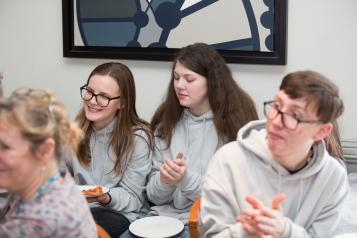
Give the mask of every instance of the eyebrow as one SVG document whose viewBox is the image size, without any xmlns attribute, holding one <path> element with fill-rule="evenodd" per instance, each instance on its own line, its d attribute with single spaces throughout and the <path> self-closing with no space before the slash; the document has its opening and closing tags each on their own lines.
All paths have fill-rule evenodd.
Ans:
<svg viewBox="0 0 357 238">
<path fill-rule="evenodd" d="M 97 94 L 97 95 L 109 97 L 114 97 L 108 94 L 109 93 L 101 92 L 99 91 L 98 93 L 94 92 L 97 91 L 92 88 L 88 86 L 87 85 L 87 89 L 91 90 L 92 92 L 93 90 L 93 93 Z"/>
<path fill-rule="evenodd" d="M 290 109 L 294 110 L 298 109 L 299 110 L 303 110 L 301 111 L 306 112 L 306 107 L 302 107 L 298 105 L 294 104 L 293 104 L 289 106 L 292 108 Z M 280 103 L 282 103 L 282 99 L 277 96 L 276 95 L 274 101 L 276 101 Z"/>
</svg>

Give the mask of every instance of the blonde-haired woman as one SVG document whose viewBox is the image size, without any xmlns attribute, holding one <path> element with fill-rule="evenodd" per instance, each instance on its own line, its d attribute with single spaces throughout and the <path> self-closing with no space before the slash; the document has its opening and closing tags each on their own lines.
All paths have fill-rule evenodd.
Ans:
<svg viewBox="0 0 357 238">
<path fill-rule="evenodd" d="M 15 91 L 11 96 L 0 100 L 0 188 L 6 188 L 12 195 L 7 212 L 0 222 L 0 237 L 97 237 L 96 227 L 85 200 L 79 191 L 69 173 L 59 171 L 60 158 L 70 152 L 75 153 L 81 134 L 80 129 L 68 119 L 64 106 L 49 92 L 41 90 L 25 89 Z"/>
</svg>

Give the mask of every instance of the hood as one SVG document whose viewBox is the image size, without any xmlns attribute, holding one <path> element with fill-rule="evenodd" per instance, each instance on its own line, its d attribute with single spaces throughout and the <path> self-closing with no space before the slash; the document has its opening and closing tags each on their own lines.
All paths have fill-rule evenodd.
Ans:
<svg viewBox="0 0 357 238">
<path fill-rule="evenodd" d="M 195 123 L 199 123 L 203 122 L 207 120 L 213 120 L 213 115 L 212 111 L 209 111 L 205 113 L 200 116 L 196 116 L 189 111 L 189 109 L 185 108 L 182 114 L 184 121 L 188 121 Z"/>
<path fill-rule="evenodd" d="M 113 132 L 114 126 L 116 122 L 116 121 L 114 118 L 109 124 L 104 127 L 100 129 L 95 129 L 94 127 L 93 134 L 93 135 L 96 141 L 102 144 L 108 143 L 105 141 L 108 141 L 110 136 L 109 135 Z"/>
<path fill-rule="evenodd" d="M 294 174 L 292 174 L 286 169 L 274 160 L 266 142 L 266 120 L 262 120 L 258 121 L 253 121 L 249 123 L 245 126 L 238 132 L 237 141 L 246 149 L 250 151 L 256 155 L 257 159 L 261 160 L 265 164 L 273 169 L 279 176 L 286 177 L 286 179 L 294 179 L 305 178 L 310 176 L 318 172 L 322 167 L 324 162 L 323 158 L 326 152 L 324 142 L 322 141 L 316 142 L 312 147 L 312 156 L 309 161 L 306 167 L 300 171 Z"/>
</svg>

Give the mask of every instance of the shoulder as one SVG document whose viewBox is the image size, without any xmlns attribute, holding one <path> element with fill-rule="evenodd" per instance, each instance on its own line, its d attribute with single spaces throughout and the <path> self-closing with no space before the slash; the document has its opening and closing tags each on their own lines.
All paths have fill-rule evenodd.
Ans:
<svg viewBox="0 0 357 238">
<path fill-rule="evenodd" d="M 243 149 L 240 144 L 236 141 L 235 141 L 228 143 L 219 148 L 215 153 L 210 163 L 210 169 L 212 169 L 215 167 L 220 167 L 221 170 L 233 170 L 237 168 L 245 159 L 243 155 Z"/>
<path fill-rule="evenodd" d="M 133 133 L 135 141 L 136 140 L 143 140 L 147 141 L 152 138 L 152 134 L 151 130 L 147 127 L 139 126 L 137 126 L 133 128 Z"/>
<path fill-rule="evenodd" d="M 347 179 L 347 169 L 343 161 L 339 158 L 337 158 L 333 157 L 326 152 L 323 159 L 324 159 L 324 171 L 334 175 L 336 178 Z"/>
</svg>

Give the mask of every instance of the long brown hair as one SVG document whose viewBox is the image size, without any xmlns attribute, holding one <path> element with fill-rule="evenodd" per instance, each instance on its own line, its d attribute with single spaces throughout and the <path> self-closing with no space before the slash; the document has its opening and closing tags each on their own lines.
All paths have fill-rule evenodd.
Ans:
<svg viewBox="0 0 357 238">
<path fill-rule="evenodd" d="M 97 66 L 90 74 L 87 81 L 87 86 L 90 80 L 93 75 L 107 75 L 113 78 L 119 85 L 121 92 L 121 108 L 117 113 L 115 117 L 116 123 L 112 132 L 110 145 L 113 149 L 117 159 L 114 166 L 114 169 L 119 175 L 121 167 L 121 159 L 126 155 L 132 152 L 134 145 L 135 131 L 140 130 L 144 131 L 148 139 L 147 143 L 150 149 L 151 147 L 151 133 L 149 124 L 138 116 L 135 106 L 136 96 L 134 78 L 129 68 L 123 64 L 114 62 L 109 62 Z M 79 161 L 84 165 L 88 165 L 91 161 L 90 154 L 90 137 L 93 132 L 93 123 L 86 118 L 83 106 L 77 115 L 76 120 L 84 132 L 85 136 L 79 147 L 78 156 Z"/>
<path fill-rule="evenodd" d="M 167 91 L 166 97 L 163 103 L 157 109 L 151 121 L 151 125 L 157 136 L 165 140 L 168 146 L 170 145 L 173 130 L 180 118 L 184 108 L 179 103 L 173 86 L 174 76 L 174 70 L 177 62 L 179 62 L 189 69 L 207 78 L 208 96 L 209 103 L 214 116 L 214 123 L 220 140 L 224 143 L 235 140 L 237 132 L 240 128 L 250 121 L 258 118 L 254 103 L 250 96 L 242 89 L 238 85 L 234 80 L 231 73 L 222 56 L 213 48 L 203 43 L 196 43 L 182 48 L 175 59 L 172 67 L 171 78 Z"/>
</svg>

